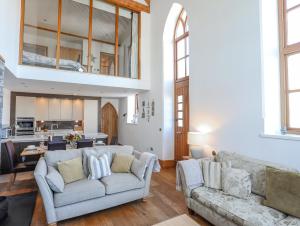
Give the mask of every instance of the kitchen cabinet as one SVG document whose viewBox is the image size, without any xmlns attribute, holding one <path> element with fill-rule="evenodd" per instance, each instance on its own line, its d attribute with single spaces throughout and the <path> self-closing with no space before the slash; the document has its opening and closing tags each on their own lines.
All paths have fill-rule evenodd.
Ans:
<svg viewBox="0 0 300 226">
<path fill-rule="evenodd" d="M 62 99 L 61 102 L 61 115 L 60 119 L 62 120 L 66 120 L 67 121 L 72 120 L 73 116 L 73 101 L 70 99 Z"/>
<path fill-rule="evenodd" d="M 36 117 L 36 97 L 29 97 L 21 96 L 17 96 L 16 99 L 16 117 Z"/>
<path fill-rule="evenodd" d="M 49 102 L 48 98 L 46 98 L 40 97 L 36 99 L 36 120 L 39 121 L 45 121 L 49 119 Z"/>
<path fill-rule="evenodd" d="M 61 103 L 60 99 L 56 98 L 50 98 L 49 101 L 49 120 L 60 120 L 61 116 Z"/>
<path fill-rule="evenodd" d="M 73 120 L 83 120 L 83 100 L 77 99 L 78 100 L 73 100 Z"/>
</svg>

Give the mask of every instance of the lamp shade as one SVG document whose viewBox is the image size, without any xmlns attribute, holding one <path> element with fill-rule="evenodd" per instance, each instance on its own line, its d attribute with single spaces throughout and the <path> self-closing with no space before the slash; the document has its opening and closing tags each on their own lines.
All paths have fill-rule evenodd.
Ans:
<svg viewBox="0 0 300 226">
<path fill-rule="evenodd" d="M 203 138 L 204 138 L 202 133 L 198 132 L 188 132 L 188 144 L 191 145 L 203 145 Z"/>
</svg>

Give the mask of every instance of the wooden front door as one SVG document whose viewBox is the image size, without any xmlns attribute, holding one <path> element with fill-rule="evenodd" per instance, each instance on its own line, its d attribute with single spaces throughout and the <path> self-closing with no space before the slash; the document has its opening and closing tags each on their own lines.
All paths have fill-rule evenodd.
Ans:
<svg viewBox="0 0 300 226">
<path fill-rule="evenodd" d="M 118 116 L 116 110 L 112 104 L 110 103 L 108 103 L 103 106 L 101 116 L 101 132 L 102 132 L 108 135 L 108 143 L 109 145 L 113 137 L 118 137 Z"/>
<path fill-rule="evenodd" d="M 187 142 L 187 136 L 189 129 L 189 79 L 190 78 L 186 77 L 175 82 L 175 160 L 177 161 L 182 160 L 182 157 L 185 156 L 189 155 L 189 150 Z"/>
</svg>

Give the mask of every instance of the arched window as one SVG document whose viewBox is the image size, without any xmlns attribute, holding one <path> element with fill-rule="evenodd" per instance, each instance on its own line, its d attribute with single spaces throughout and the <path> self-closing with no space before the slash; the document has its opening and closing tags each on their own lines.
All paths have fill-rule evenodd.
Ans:
<svg viewBox="0 0 300 226">
<path fill-rule="evenodd" d="M 175 69 L 176 80 L 181 79 L 182 79 L 189 76 L 189 34 L 188 17 L 185 9 L 182 9 L 182 10 L 178 18 L 175 30 L 174 38 L 175 40 Z"/>
</svg>

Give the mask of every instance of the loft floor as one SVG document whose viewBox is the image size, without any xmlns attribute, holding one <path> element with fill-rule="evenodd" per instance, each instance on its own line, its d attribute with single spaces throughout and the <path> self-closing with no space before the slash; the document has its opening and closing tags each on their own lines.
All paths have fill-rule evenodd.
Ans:
<svg viewBox="0 0 300 226">
<path fill-rule="evenodd" d="M 147 198 L 145 202 L 138 201 L 126 204 L 121 206 L 98 212 L 58 223 L 58 226 L 145 226 L 149 226 L 185 213 L 188 214 L 183 195 L 182 193 L 175 190 L 176 175 L 174 167 L 171 169 L 164 169 L 159 173 L 154 173 L 152 177 L 151 188 L 151 195 Z M 37 190 L 32 173 L 22 173 L 17 176 L 15 185 L 8 191 L 7 189 L 10 175 L 4 175 L 0 176 L 0 196 L 5 195 L 7 196 L 29 192 Z M 47 226 L 42 200 L 38 194 L 32 221 L 31 226 Z M 191 216 L 202 226 L 209 226 L 209 223 L 199 216 Z"/>
</svg>

